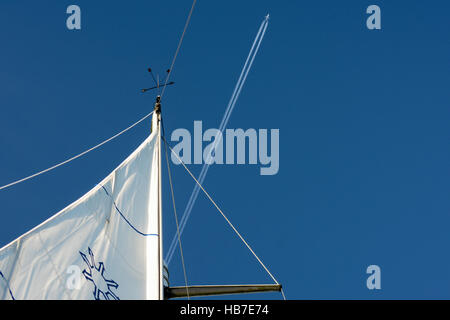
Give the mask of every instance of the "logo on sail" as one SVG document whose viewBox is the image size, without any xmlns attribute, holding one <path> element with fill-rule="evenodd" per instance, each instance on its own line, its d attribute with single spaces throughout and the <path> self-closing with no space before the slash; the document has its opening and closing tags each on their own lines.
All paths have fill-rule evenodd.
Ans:
<svg viewBox="0 0 450 320">
<path fill-rule="evenodd" d="M 113 280 L 105 278 L 105 268 L 103 262 L 99 262 L 97 267 L 95 262 L 94 255 L 91 249 L 88 246 L 88 250 L 89 258 L 84 253 L 80 252 L 80 254 L 84 261 L 87 265 L 87 269 L 84 269 L 82 273 L 88 281 L 92 282 L 94 286 L 93 294 L 95 300 L 120 300 L 118 296 L 111 289 L 117 289 L 119 285 Z"/>
</svg>

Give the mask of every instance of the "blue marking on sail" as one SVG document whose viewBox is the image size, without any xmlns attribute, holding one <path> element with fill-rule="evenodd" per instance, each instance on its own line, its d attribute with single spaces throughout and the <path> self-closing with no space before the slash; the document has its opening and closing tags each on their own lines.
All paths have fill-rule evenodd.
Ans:
<svg viewBox="0 0 450 320">
<path fill-rule="evenodd" d="M 9 283 L 8 282 L 1 271 L 0 272 L 0 276 L 5 282 L 7 287 L 12 300 L 17 300 L 14 297 L 14 296 L 9 286 Z"/>
<path fill-rule="evenodd" d="M 137 233 L 143 236 L 158 236 L 158 234 L 152 234 L 144 233 L 140 231 L 134 226 L 132 224 L 123 214 L 119 209 L 116 204 L 115 201 L 112 196 L 111 196 L 103 185 L 101 185 L 101 186 L 107 195 L 113 200 L 113 204 L 116 210 L 119 214 L 132 229 Z"/>
</svg>

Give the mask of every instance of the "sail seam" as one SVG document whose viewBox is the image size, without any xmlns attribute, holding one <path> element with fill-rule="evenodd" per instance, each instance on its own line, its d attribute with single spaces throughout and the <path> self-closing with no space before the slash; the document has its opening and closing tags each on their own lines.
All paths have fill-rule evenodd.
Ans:
<svg viewBox="0 0 450 320">
<path fill-rule="evenodd" d="M 41 247 L 45 252 L 44 251 L 44 256 L 46 256 L 50 263 L 53 270 L 56 275 L 56 279 L 59 283 L 60 285 L 64 287 L 64 280 L 63 280 L 60 272 L 59 271 L 60 269 L 56 267 L 56 266 L 51 256 L 49 251 L 46 246 L 45 246 L 41 236 L 41 232 L 38 232 L 37 234 L 37 238 L 38 238 L 41 245 Z M 70 298 L 66 290 L 62 292 L 69 300 Z"/>
</svg>

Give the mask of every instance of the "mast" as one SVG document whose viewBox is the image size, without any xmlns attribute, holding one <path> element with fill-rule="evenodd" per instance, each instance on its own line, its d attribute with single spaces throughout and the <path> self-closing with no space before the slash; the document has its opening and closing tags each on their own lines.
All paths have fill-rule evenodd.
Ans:
<svg viewBox="0 0 450 320">
<path fill-rule="evenodd" d="M 158 227 L 159 243 L 158 247 L 159 267 L 159 300 L 164 300 L 164 274 L 163 270 L 164 266 L 163 257 L 163 241 L 162 214 L 162 189 L 161 166 L 161 129 L 160 125 L 161 121 L 161 102 L 160 104 L 161 97 L 158 95 L 155 102 L 154 111 L 157 118 L 156 122 L 157 128 L 157 140 L 158 148 L 157 146 L 158 158 Z"/>
<path fill-rule="evenodd" d="M 147 273 L 152 275 L 150 278 L 147 274 L 147 284 L 146 282 L 147 291 L 146 300 L 164 300 L 164 273 L 163 250 L 163 243 L 162 212 L 162 188 L 161 165 L 161 102 L 160 104 L 161 97 L 158 95 L 155 100 L 153 117 L 151 123 L 151 134 L 156 135 L 154 160 L 156 165 L 154 167 L 153 183 L 157 190 L 153 190 L 154 197 L 153 200 L 154 201 L 153 214 L 149 211 L 149 219 L 153 221 L 151 223 L 153 226 L 152 233 L 157 234 L 157 239 L 148 238 L 147 249 Z"/>
</svg>

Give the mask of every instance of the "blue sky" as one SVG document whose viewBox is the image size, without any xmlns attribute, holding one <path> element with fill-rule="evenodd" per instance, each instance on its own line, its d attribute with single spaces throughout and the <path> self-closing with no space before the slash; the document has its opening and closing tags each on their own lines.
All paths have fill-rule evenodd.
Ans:
<svg viewBox="0 0 450 320">
<path fill-rule="evenodd" d="M 280 128 L 280 171 L 275 176 L 260 176 L 258 165 L 218 165 L 211 167 L 204 185 L 283 285 L 288 299 L 450 299 L 450 256 L 447 249 L 450 242 L 449 159 L 450 44 L 448 15 L 450 5 L 443 1 L 345 1 L 198 1 L 172 77 L 176 85 L 167 89 L 163 103 L 166 131 L 182 128 L 192 130 L 194 120 L 202 120 L 204 128 L 217 128 L 259 25 L 268 12 L 271 17 L 266 36 L 229 123 L 228 128 Z M 162 74 L 170 65 L 191 1 L 71 1 L 3 1 L 0 5 L 0 186 L 75 155 L 121 130 L 152 110 L 154 95 L 141 95 L 138 89 L 152 85 L 147 66 Z M 2 247 L 81 196 L 113 170 L 150 133 L 148 121 L 95 152 L 53 172 L 0 192 L 1 210 L 0 243 Z M 205 197 L 200 195 L 182 239 L 189 284 L 270 283 L 270 279 Z M 181 214 L 195 184 L 180 166 L 173 169 L 178 210 Z M 167 178 L 164 187 L 164 240 L 167 246 L 175 231 Z M 82 30 L 69 32 L 66 27 L 66 7 L 72 3 L 82 7 Z M 366 8 L 373 3 L 381 7 L 382 30 L 371 31 L 366 28 Z M 373 263 L 381 267 L 381 291 L 371 291 L 366 288 L 366 268 Z M 172 285 L 185 283 L 178 254 L 170 266 Z M 279 293 L 237 297 L 279 299 Z M 201 165 L 190 165 L 198 176 Z"/>
</svg>

